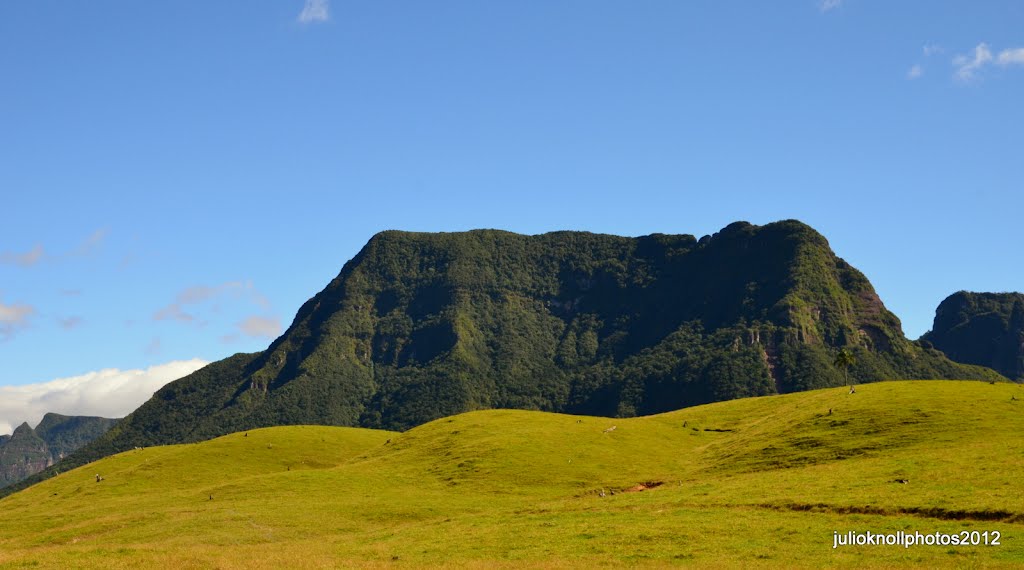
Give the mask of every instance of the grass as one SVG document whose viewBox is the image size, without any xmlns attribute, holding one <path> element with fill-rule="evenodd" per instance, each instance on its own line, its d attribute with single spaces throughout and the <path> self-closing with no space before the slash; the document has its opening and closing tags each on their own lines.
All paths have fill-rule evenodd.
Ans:
<svg viewBox="0 0 1024 570">
<path fill-rule="evenodd" d="M 0 567 L 192 568 L 477 567 L 703 566 L 722 567 L 836 566 L 1019 567 L 1024 564 L 1024 387 L 1004 383 L 916 381 L 863 385 L 852 395 L 842 388 L 717 403 L 643 418 L 614 419 L 504 410 L 475 412 L 438 420 L 404 433 L 313 426 L 279 427 L 234 434 L 203 443 L 133 450 L 64 474 L 0 501 Z M 869 546 L 832 548 L 833 531 L 899 532 L 999 530 L 1001 546 Z"/>
</svg>

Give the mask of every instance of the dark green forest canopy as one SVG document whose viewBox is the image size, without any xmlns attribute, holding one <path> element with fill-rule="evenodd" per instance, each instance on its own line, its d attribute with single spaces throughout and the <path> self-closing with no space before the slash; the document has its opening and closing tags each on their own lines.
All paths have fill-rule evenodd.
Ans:
<svg viewBox="0 0 1024 570">
<path fill-rule="evenodd" d="M 137 446 L 196 441 L 255 427 L 288 424 L 320 424 L 404 430 L 439 417 L 482 408 L 516 408 L 612 416 L 648 414 L 719 400 L 803 390 L 843 384 L 843 372 L 833 366 L 836 351 L 846 347 L 856 359 L 848 371 L 850 382 L 922 378 L 1002 379 L 991 370 L 954 363 L 939 352 L 905 339 L 898 318 L 884 307 L 867 278 L 832 252 L 826 239 L 808 225 L 790 220 L 759 226 L 739 221 L 708 237 L 657 234 L 636 238 L 563 231 L 533 236 L 490 230 L 450 233 L 383 232 L 373 237 L 329 285 L 300 308 L 291 326 L 262 353 L 236 355 L 210 365 L 159 390 L 153 398 L 74 458 L 79 463 Z"/>
</svg>

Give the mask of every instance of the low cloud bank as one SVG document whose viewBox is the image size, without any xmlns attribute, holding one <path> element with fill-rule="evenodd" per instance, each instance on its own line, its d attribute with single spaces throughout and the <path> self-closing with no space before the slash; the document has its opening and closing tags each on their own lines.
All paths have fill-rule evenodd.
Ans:
<svg viewBox="0 0 1024 570">
<path fill-rule="evenodd" d="M 112 418 L 125 416 L 133 411 L 152 396 L 154 392 L 170 382 L 187 375 L 206 365 L 207 361 L 197 359 L 174 361 L 141 369 L 126 370 L 114 369 L 105 369 L 67 378 L 61 378 L 42 383 L 17 386 L 0 386 L 0 435 L 12 433 L 14 428 L 26 421 L 33 426 L 37 425 L 45 413 L 52 412 L 67 415 L 99 416 Z"/>
</svg>

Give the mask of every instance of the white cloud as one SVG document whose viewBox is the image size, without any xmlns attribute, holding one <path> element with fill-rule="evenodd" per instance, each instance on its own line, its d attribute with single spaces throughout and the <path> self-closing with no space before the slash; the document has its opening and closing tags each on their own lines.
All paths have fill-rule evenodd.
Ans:
<svg viewBox="0 0 1024 570">
<path fill-rule="evenodd" d="M 65 330 L 70 330 L 74 329 L 83 324 L 84 320 L 81 316 L 71 316 L 64 318 L 65 317 L 58 318 L 58 324 Z"/>
<path fill-rule="evenodd" d="M 244 286 L 239 282 L 228 282 L 214 287 L 204 286 L 198 286 L 190 287 L 180 292 L 175 300 L 179 303 L 188 304 L 199 303 L 210 299 L 222 293 L 236 290 Z"/>
<path fill-rule="evenodd" d="M 1014 48 L 1001 51 L 997 57 L 997 61 L 999 64 L 1004 66 L 1014 64 L 1024 65 L 1024 48 Z"/>
<path fill-rule="evenodd" d="M 329 18 L 329 4 L 328 0 L 306 0 L 304 7 L 297 19 L 301 23 L 326 22 Z"/>
<path fill-rule="evenodd" d="M 255 337 L 276 338 L 280 333 L 282 329 L 281 324 L 279 319 L 275 317 L 270 318 L 257 316 L 252 316 L 247 318 L 238 324 L 239 330 L 243 333 L 249 336 Z"/>
<path fill-rule="evenodd" d="M 819 5 L 821 12 L 828 12 L 832 10 L 836 9 L 842 6 L 843 0 L 822 0 Z"/>
<path fill-rule="evenodd" d="M 70 257 L 78 257 L 90 255 L 100 247 L 108 234 L 109 230 L 105 228 L 101 228 L 91 234 L 74 250 L 67 255 Z"/>
<path fill-rule="evenodd" d="M 26 421 L 31 425 L 37 425 L 45 413 L 52 412 L 67 415 L 78 415 L 112 417 L 122 417 L 133 411 L 152 396 L 155 391 L 172 381 L 183 377 L 209 363 L 199 358 L 185 361 L 174 361 L 142 369 L 125 370 L 107 369 L 87 373 L 79 376 L 56 379 L 48 382 L 17 386 L 0 386 L 0 434 L 11 434 L 14 428 Z"/>
<path fill-rule="evenodd" d="M 155 320 L 175 320 L 188 323 L 195 320 L 194 316 L 183 311 L 180 305 L 181 304 L 174 303 L 156 312 L 153 318 Z"/>
<path fill-rule="evenodd" d="M 26 253 L 0 252 L 0 263 L 16 265 L 23 267 L 30 267 L 35 265 L 44 257 L 45 253 L 42 245 L 38 244 Z"/>
<path fill-rule="evenodd" d="M 1014 65 L 1024 65 L 1024 48 L 1011 48 L 1005 49 L 994 55 L 987 43 L 980 43 L 975 48 L 972 55 L 958 55 L 951 60 L 955 68 L 954 77 L 961 81 L 969 81 L 975 79 L 983 68 L 991 64 L 996 64 L 1003 67 Z"/>
<path fill-rule="evenodd" d="M 70 258 L 87 256 L 95 252 L 102 244 L 108 233 L 106 228 L 97 230 L 80 243 L 74 250 L 63 254 L 53 255 L 47 255 L 42 244 L 37 244 L 30 250 L 24 253 L 17 253 L 8 251 L 0 252 L 0 264 L 8 264 L 23 267 L 31 267 L 44 260 L 53 261 L 59 261 Z"/>
<path fill-rule="evenodd" d="M 925 44 L 922 49 L 924 56 L 929 57 L 936 54 L 942 53 L 944 50 L 941 46 L 934 44 Z"/>
<path fill-rule="evenodd" d="M 954 75 L 958 80 L 965 81 L 969 81 L 975 78 L 980 69 L 992 61 L 993 57 L 989 47 L 986 43 L 980 43 L 974 49 L 973 56 L 958 55 L 951 60 L 956 69 Z"/>
<path fill-rule="evenodd" d="M 30 305 L 22 304 L 7 305 L 0 302 L 0 341 L 10 338 L 14 333 L 28 325 L 28 319 L 36 312 L 35 308 Z"/>
<path fill-rule="evenodd" d="M 270 308 L 270 302 L 268 298 L 253 289 L 250 299 L 252 302 L 264 308 Z"/>
<path fill-rule="evenodd" d="M 185 311 L 183 305 L 195 305 L 225 296 L 236 299 L 246 297 L 250 302 L 265 308 L 269 306 L 267 298 L 257 291 L 251 281 L 232 281 L 213 286 L 200 285 L 186 288 L 177 294 L 173 302 L 159 310 L 153 316 L 153 320 L 174 320 L 185 323 L 200 322 L 194 315 Z"/>
<path fill-rule="evenodd" d="M 919 65 L 914 65 L 907 71 L 907 79 L 915 79 L 920 78 L 923 74 L 923 68 Z"/>
</svg>

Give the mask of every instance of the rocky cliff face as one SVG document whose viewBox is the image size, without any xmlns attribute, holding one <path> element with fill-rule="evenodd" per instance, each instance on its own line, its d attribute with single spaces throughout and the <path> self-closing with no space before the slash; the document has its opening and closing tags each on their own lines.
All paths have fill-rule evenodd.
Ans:
<svg viewBox="0 0 1024 570">
<path fill-rule="evenodd" d="M 117 420 L 93 417 L 65 416 L 57 414 L 47 414 L 39 425 L 34 429 L 26 423 L 21 424 L 11 435 L 0 437 L 0 488 L 15 483 L 44 470 L 87 443 L 105 433 Z"/>
<path fill-rule="evenodd" d="M 43 470 L 52 465 L 53 461 L 45 442 L 34 431 L 27 423 L 22 423 L 13 433 L 9 439 L 0 449 L 0 486 L 5 486 L 18 481 Z"/>
<path fill-rule="evenodd" d="M 1024 293 L 979 293 L 960 291 L 946 298 L 937 309 L 932 330 L 923 336 L 922 340 L 930 343 L 956 361 L 990 367 L 1011 379 L 1024 382 Z"/>
</svg>

